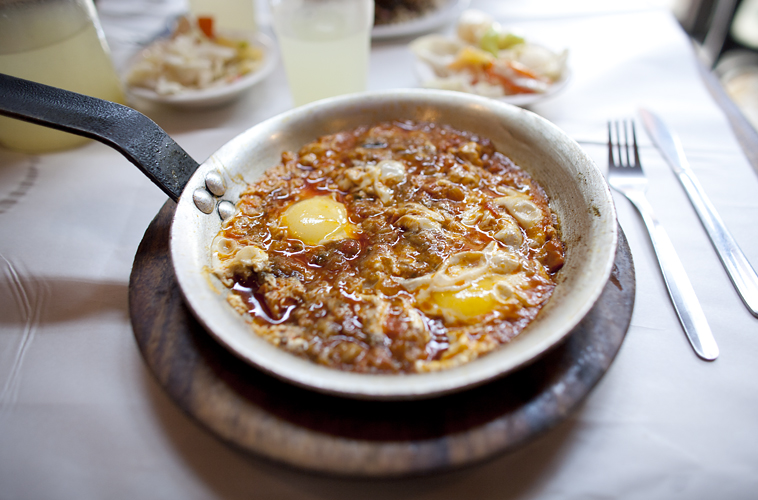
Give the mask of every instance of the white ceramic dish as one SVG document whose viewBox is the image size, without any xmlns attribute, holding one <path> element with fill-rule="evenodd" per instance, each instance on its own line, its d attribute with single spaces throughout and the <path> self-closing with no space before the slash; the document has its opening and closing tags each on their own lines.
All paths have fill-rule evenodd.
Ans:
<svg viewBox="0 0 758 500">
<path fill-rule="evenodd" d="M 126 90 L 128 95 L 155 103 L 185 108 L 199 108 L 216 106 L 228 103 L 236 99 L 266 78 L 276 66 L 278 58 L 278 51 L 275 43 L 271 38 L 260 32 L 254 33 L 233 33 L 236 38 L 245 38 L 253 45 L 262 49 L 264 53 L 264 61 L 257 71 L 252 72 L 230 83 L 202 90 L 190 90 L 176 94 L 164 95 L 146 88 L 132 86 L 128 86 Z M 127 68 L 137 60 L 140 54 L 136 54 L 131 60 Z"/>
<path fill-rule="evenodd" d="M 418 35 L 435 29 L 455 19 L 468 7 L 470 0 L 446 0 L 443 6 L 427 14 L 416 19 L 398 23 L 374 26 L 372 30 L 372 38 L 376 40 Z"/>
<path fill-rule="evenodd" d="M 603 175 L 579 145 L 549 121 L 522 108 L 465 93 L 410 89 L 363 93 L 329 99 L 295 109 L 258 124 L 226 144 L 201 165 L 189 181 L 179 199 L 171 233 L 171 254 L 179 285 L 194 315 L 220 343 L 249 363 L 284 380 L 314 390 L 347 397 L 371 399 L 407 399 L 431 397 L 468 388 L 514 371 L 539 357 L 560 343 L 588 312 L 606 285 L 614 262 L 617 239 L 617 225 L 613 201 Z M 466 365 L 435 373 L 400 375 L 377 375 L 349 373 L 327 368 L 280 350 L 252 333 L 244 318 L 232 310 L 225 300 L 226 289 L 209 277 L 210 244 L 222 224 L 217 212 L 206 215 L 196 208 L 192 193 L 205 191 L 209 174 L 219 174 L 227 187 L 215 202 L 236 202 L 245 185 L 279 162 L 282 151 L 295 150 L 322 135 L 395 118 L 446 123 L 491 139 L 498 150 L 512 158 L 541 184 L 550 198 L 551 208 L 560 218 L 562 237 L 567 246 L 565 265 L 558 274 L 556 291 L 532 324 L 517 339 Z"/>
<path fill-rule="evenodd" d="M 544 101 L 556 95 L 565 90 L 571 79 L 572 73 L 570 68 L 566 67 L 560 79 L 550 86 L 547 91 L 542 93 L 522 94 L 517 94 L 491 98 L 498 101 L 522 107 L 527 107 Z M 415 70 L 416 76 L 421 85 L 424 86 L 430 81 L 434 79 L 434 72 L 431 66 L 422 60 L 417 60 L 415 64 Z"/>
</svg>

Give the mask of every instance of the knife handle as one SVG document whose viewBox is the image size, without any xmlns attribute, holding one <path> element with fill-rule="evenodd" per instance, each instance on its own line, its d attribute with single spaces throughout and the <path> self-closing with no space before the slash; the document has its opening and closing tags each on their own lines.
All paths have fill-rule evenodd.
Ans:
<svg viewBox="0 0 758 500">
<path fill-rule="evenodd" d="M 698 356 L 705 360 L 711 361 L 717 358 L 719 354 L 719 349 L 713 336 L 704 313 L 684 268 L 666 232 L 655 216 L 652 208 L 642 192 L 629 192 L 625 194 L 639 211 L 648 230 L 670 297 L 688 340 Z"/>
<path fill-rule="evenodd" d="M 677 172 L 678 177 L 693 205 L 729 277 L 749 311 L 758 318 L 758 275 L 728 230 L 704 192 L 698 180 L 686 170 Z"/>
</svg>

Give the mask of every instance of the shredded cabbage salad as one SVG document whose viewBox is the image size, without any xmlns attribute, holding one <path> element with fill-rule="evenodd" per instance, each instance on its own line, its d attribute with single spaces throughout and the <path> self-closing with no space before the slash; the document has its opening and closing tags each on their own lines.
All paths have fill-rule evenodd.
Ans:
<svg viewBox="0 0 758 500">
<path fill-rule="evenodd" d="M 263 63 L 264 54 L 262 49 L 253 45 L 248 40 L 224 37 L 214 32 L 212 18 L 199 18 L 195 20 L 181 17 L 175 30 L 169 38 L 158 40 L 143 50 L 126 75 L 126 85 L 150 89 L 161 95 L 173 95 L 187 91 L 200 90 L 220 86 L 234 81 L 259 69 Z"/>
<path fill-rule="evenodd" d="M 457 37 L 452 38 L 436 34 L 429 35 L 416 39 L 410 46 L 411 51 L 431 70 L 432 75 L 424 81 L 424 87 L 463 91 L 491 97 L 500 97 L 513 95 L 545 93 L 565 75 L 568 50 L 556 53 L 542 46 L 529 42 L 524 38 L 506 30 L 485 13 L 474 10 L 468 10 L 462 14 L 457 26 Z"/>
</svg>

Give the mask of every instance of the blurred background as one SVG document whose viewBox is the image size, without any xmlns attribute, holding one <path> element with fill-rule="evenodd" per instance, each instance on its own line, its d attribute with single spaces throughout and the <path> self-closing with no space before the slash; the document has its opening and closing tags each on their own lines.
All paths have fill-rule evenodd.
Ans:
<svg viewBox="0 0 758 500">
<path fill-rule="evenodd" d="M 719 82 L 733 102 L 742 112 L 747 121 L 754 129 L 758 129 L 758 0 L 636 0 L 632 2 L 625 0 L 604 0 L 608 8 L 615 4 L 646 4 L 670 9 L 684 30 L 691 38 L 705 69 Z M 212 0 L 179 0 L 159 1 L 150 2 L 153 8 L 172 10 L 179 4 L 187 4 L 184 8 L 204 6 L 219 12 L 223 4 L 238 5 L 246 2 L 220 2 Z M 407 8 L 412 10 L 433 0 L 375 0 L 377 11 Z M 95 0 L 96 5 L 111 12 L 123 10 L 127 15 L 130 11 L 129 2 L 122 0 Z M 259 22 L 265 20 L 268 8 L 266 0 L 253 0 L 247 4 L 255 4 Z M 154 26 L 142 26 L 141 28 L 154 36 L 156 30 Z M 110 26 L 109 36 L 117 36 L 118 26 Z M 235 12 L 231 19 L 240 20 L 239 12 Z M 549 7 L 555 7 L 555 2 L 542 2 Z M 123 36 L 134 37 L 133 32 Z"/>
<path fill-rule="evenodd" d="M 692 39 L 703 64 L 715 74 L 731 99 L 737 105 L 754 128 L 758 128 L 758 0 L 669 0 L 668 5 L 684 29 Z"/>
</svg>

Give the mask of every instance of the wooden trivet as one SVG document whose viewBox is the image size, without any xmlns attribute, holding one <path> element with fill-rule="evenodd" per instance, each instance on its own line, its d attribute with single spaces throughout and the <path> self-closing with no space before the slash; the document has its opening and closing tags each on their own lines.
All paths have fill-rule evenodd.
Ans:
<svg viewBox="0 0 758 500">
<path fill-rule="evenodd" d="M 476 388 L 434 399 L 400 402 L 361 401 L 325 395 L 293 386 L 263 373 L 234 356 L 212 338 L 194 318 L 184 302 L 172 269 L 167 239 L 176 204 L 168 200 L 147 230 L 135 258 L 129 289 L 130 314 L 135 337 L 146 362 L 159 383 L 178 406 L 216 436 L 241 450 L 306 470 L 339 475 L 379 477 L 422 474 L 467 465 L 516 449 L 561 422 L 575 409 L 606 372 L 624 340 L 631 318 L 635 293 L 634 268 L 627 240 L 621 232 L 613 273 L 596 305 L 562 344 L 532 364 L 516 372 Z"/>
</svg>

